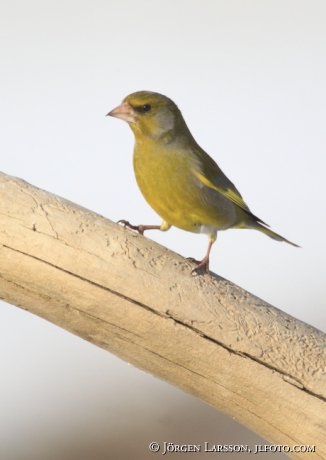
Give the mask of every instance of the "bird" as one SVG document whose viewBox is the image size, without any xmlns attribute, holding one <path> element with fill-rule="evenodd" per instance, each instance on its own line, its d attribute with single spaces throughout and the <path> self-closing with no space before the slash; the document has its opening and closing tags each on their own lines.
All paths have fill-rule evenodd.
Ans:
<svg viewBox="0 0 326 460">
<path fill-rule="evenodd" d="M 217 238 L 217 232 L 229 229 L 255 229 L 275 240 L 285 242 L 296 247 L 300 247 L 270 229 L 268 225 L 252 213 L 234 184 L 230 181 L 217 164 L 197 143 L 191 133 L 177 105 L 168 97 L 158 93 L 149 91 L 137 91 L 125 97 L 120 105 L 106 115 L 127 121 L 135 137 L 133 157 L 134 172 L 139 189 L 147 202 L 162 219 L 161 225 L 132 225 L 126 220 L 118 221 L 123 225 L 142 234 L 146 231 L 155 229 L 163 231 L 167 231 L 173 226 L 186 231 L 196 233 L 208 234 L 208 247 L 204 258 L 199 260 L 188 258 L 197 265 L 191 273 L 204 269 L 209 275 L 209 262 L 211 249 Z"/>
</svg>

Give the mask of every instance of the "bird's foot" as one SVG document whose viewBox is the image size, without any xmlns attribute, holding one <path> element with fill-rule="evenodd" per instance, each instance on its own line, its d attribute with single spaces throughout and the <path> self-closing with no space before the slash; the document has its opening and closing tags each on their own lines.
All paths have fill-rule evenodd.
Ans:
<svg viewBox="0 0 326 460">
<path fill-rule="evenodd" d="M 191 257 L 188 257 L 185 259 L 191 262 L 196 263 L 198 265 L 202 262 L 197 260 L 196 259 Z"/>
<path fill-rule="evenodd" d="M 130 224 L 128 221 L 124 220 L 120 220 L 116 223 L 122 223 L 124 226 L 136 231 L 137 231 L 142 235 L 143 235 L 145 230 L 161 230 L 161 226 L 159 225 L 141 225 L 135 226 Z M 162 229 L 165 230 L 166 230 L 166 228 Z"/>
<path fill-rule="evenodd" d="M 128 221 L 124 220 L 120 220 L 116 223 L 120 224 L 119 223 L 123 224 L 124 228 L 128 227 L 129 228 L 133 230 L 138 231 L 139 233 L 143 235 L 144 231 L 145 230 L 144 225 L 139 225 L 135 226 L 130 224 Z"/>
<path fill-rule="evenodd" d="M 205 256 L 202 262 L 190 257 L 186 259 L 198 265 L 197 266 L 197 267 L 192 270 L 191 273 L 192 275 L 195 271 L 197 274 L 199 270 L 203 268 L 205 268 L 206 273 L 209 275 L 209 257 Z"/>
</svg>

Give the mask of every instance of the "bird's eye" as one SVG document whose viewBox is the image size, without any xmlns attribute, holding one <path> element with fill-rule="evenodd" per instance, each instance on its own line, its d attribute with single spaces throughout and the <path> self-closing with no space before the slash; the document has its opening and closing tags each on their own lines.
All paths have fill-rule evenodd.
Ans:
<svg viewBox="0 0 326 460">
<path fill-rule="evenodd" d="M 143 105 L 141 108 L 141 112 L 144 113 L 149 112 L 151 109 L 151 105 L 147 104 Z"/>
</svg>

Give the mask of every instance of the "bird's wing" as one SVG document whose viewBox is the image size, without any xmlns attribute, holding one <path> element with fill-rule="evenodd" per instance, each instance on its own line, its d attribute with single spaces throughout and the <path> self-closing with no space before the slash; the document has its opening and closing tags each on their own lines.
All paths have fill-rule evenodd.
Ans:
<svg viewBox="0 0 326 460">
<path fill-rule="evenodd" d="M 193 172 L 200 182 L 206 186 L 217 191 L 244 210 L 249 211 L 249 208 L 242 198 L 240 193 L 215 162 L 204 150 L 200 148 L 193 151 L 194 155 L 197 159 L 196 165 Z"/>
<path fill-rule="evenodd" d="M 205 175 L 199 171 L 193 170 L 193 172 L 198 179 L 206 186 L 217 191 L 223 195 L 241 208 L 247 211 L 250 211 L 248 207 L 242 198 L 238 191 L 229 180 L 227 184 L 226 181 L 222 181 L 220 177 L 217 177 L 211 180 Z"/>
<path fill-rule="evenodd" d="M 253 217 L 256 220 L 268 226 L 269 225 L 265 223 L 260 219 L 251 213 L 250 209 L 244 201 L 240 193 L 215 162 L 206 152 L 201 149 L 194 153 L 199 161 L 198 166 L 192 170 L 194 174 L 200 182 L 211 189 L 213 189 L 220 193 Z"/>
</svg>

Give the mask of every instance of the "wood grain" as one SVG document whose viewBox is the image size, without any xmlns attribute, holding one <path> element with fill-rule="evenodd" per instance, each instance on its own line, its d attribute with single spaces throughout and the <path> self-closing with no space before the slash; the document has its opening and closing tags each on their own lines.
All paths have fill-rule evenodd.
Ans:
<svg viewBox="0 0 326 460">
<path fill-rule="evenodd" d="M 194 395 L 219 409 L 274 443 L 291 446 L 298 445 L 316 445 L 315 452 L 287 454 L 293 458 L 326 459 L 326 334 L 286 314 L 217 275 L 190 276 L 192 265 L 182 257 L 146 238 L 120 226 L 99 215 L 59 197 L 34 187 L 23 181 L 0 173 L 0 295 L 3 300 L 33 313 L 107 350 L 134 365 Z"/>
</svg>

